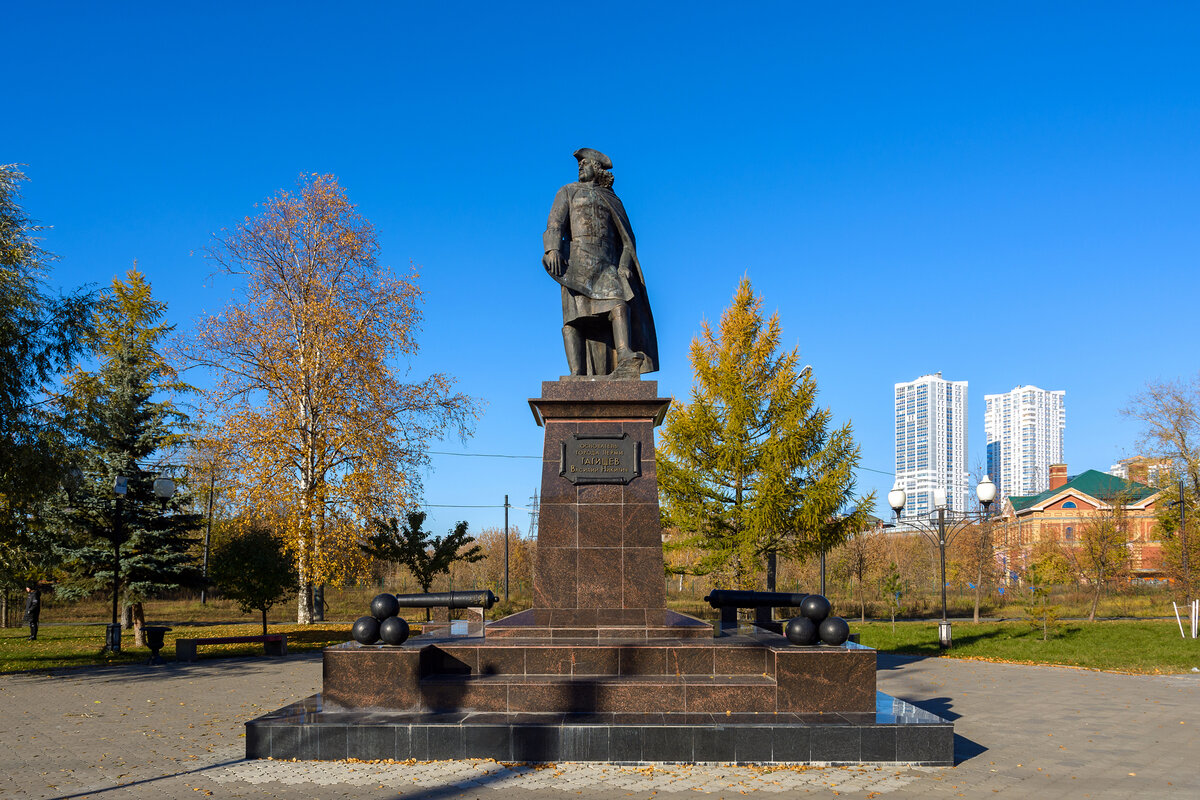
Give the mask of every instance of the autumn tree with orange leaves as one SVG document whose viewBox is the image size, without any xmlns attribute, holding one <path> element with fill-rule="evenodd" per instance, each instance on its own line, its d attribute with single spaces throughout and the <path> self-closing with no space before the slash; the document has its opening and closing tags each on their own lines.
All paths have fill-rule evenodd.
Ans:
<svg viewBox="0 0 1200 800">
<path fill-rule="evenodd" d="M 391 514 L 415 501 L 420 489 L 419 470 L 427 461 L 428 444 L 449 432 L 468 437 L 478 412 L 478 402 L 454 390 L 455 380 L 442 372 L 415 383 L 404 382 L 393 365 L 416 354 L 421 297 L 415 270 L 399 276 L 377 263 L 378 245 L 374 227 L 356 211 L 333 175 L 302 176 L 294 192 L 280 191 L 235 229 L 218 234 L 208 253 L 223 273 L 243 280 L 239 297 L 219 314 L 203 319 L 188 349 L 192 362 L 211 370 L 216 384 L 206 393 L 212 426 L 231 455 L 231 504 L 243 518 L 266 523 L 284 536 L 295 558 L 299 580 L 297 622 L 312 622 L 311 586 L 328 582 L 345 585 L 366 568 L 358 544 L 366 517 Z"/>
</svg>

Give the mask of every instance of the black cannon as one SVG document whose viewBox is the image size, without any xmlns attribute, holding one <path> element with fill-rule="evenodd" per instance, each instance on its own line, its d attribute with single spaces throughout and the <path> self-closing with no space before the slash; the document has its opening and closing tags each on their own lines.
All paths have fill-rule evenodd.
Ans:
<svg viewBox="0 0 1200 800">
<path fill-rule="evenodd" d="M 772 608 L 783 608 L 800 607 L 811 595 L 802 593 L 746 591 L 742 590 L 714 590 L 703 599 L 720 612 L 719 620 L 714 623 L 714 637 L 719 637 L 724 627 L 737 627 L 737 613 L 740 608 L 755 608 L 755 617 L 754 624 L 758 627 L 778 633 L 782 633 L 782 624 L 772 619 Z"/>
<path fill-rule="evenodd" d="M 478 608 L 489 609 L 500 599 L 490 590 L 471 590 L 434 593 L 400 594 L 394 596 L 400 608 L 442 608 L 455 609 Z"/>
<path fill-rule="evenodd" d="M 828 599 L 819 594 L 764 592 L 732 590 L 714 590 L 704 598 L 714 609 L 719 609 L 721 618 L 713 623 L 714 637 L 722 636 L 724 627 L 737 628 L 737 609 L 742 608 L 755 608 L 755 618 L 753 623 L 756 627 L 785 635 L 793 644 L 809 646 L 821 643 L 838 647 L 848 640 L 858 643 L 857 634 L 851 636 L 847 623 L 842 618 L 830 615 L 831 605 Z M 774 608 L 797 608 L 800 614 L 784 622 L 774 620 L 771 615 Z"/>
<path fill-rule="evenodd" d="M 809 594 L 803 593 L 770 592 L 731 590 L 714 590 L 703 599 L 716 609 L 731 607 L 736 608 L 754 608 L 799 607 Z"/>
<path fill-rule="evenodd" d="M 359 618 L 352 626 L 352 638 L 364 645 L 370 645 L 380 640 L 389 645 L 402 645 L 409 637 L 409 628 L 407 622 L 398 616 L 401 608 L 425 608 L 429 619 L 429 609 L 446 609 L 441 621 L 449 624 L 449 610 L 454 609 L 467 609 L 470 616 L 481 625 L 484 621 L 484 611 L 491 608 L 499 599 L 491 590 L 472 590 L 435 593 L 401 594 L 395 595 L 384 593 L 373 598 L 370 604 L 370 615 Z"/>
</svg>

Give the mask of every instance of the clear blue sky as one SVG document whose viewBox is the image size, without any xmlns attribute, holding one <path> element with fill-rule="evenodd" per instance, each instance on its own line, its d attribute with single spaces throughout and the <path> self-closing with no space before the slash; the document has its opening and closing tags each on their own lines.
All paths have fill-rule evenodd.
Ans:
<svg viewBox="0 0 1200 800">
<path fill-rule="evenodd" d="M 716 320 L 744 273 L 781 317 L 786 344 L 799 346 L 837 420 L 852 420 L 868 469 L 893 469 L 892 385 L 934 371 L 969 381 L 971 466 L 983 461 L 983 395 L 1027 384 L 1067 391 L 1066 457 L 1074 473 L 1135 453 L 1136 430 L 1117 413 L 1146 381 L 1194 374 L 1200 241 L 1200 14 L 1193 4 L 895 3 L 532 4 L 306 3 L 105 4 L 9 3 L 0 63 L 6 79 L 0 161 L 26 164 L 26 210 L 50 226 L 44 244 L 61 257 L 51 278 L 57 287 L 107 283 L 136 259 L 182 332 L 203 312 L 220 309 L 235 287 L 199 256 L 211 235 L 305 172 L 333 172 L 380 234 L 384 264 L 420 264 L 427 312 L 414 376 L 444 369 L 489 404 L 472 441 L 435 444 L 437 450 L 536 455 L 542 444 L 525 400 L 563 372 L 558 289 L 540 267 L 541 234 L 555 189 L 574 178 L 573 150 L 588 145 L 613 157 L 616 186 L 632 218 L 658 329 L 662 393 L 685 397 L 691 380 L 686 350 L 704 318 Z M 538 461 L 435 456 L 424 499 L 430 504 L 524 504 L 539 482 Z M 466 517 L 475 529 L 502 521 L 499 509 L 434 509 L 433 531 Z M 886 494 L 890 476 L 864 470 L 860 488 Z"/>
</svg>

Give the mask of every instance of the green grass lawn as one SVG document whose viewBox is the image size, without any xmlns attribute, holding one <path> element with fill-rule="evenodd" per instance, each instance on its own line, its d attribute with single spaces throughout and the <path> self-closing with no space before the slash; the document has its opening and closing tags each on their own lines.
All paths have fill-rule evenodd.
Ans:
<svg viewBox="0 0 1200 800">
<path fill-rule="evenodd" d="M 1134 620 L 1056 623 L 1047 642 L 1041 640 L 1041 631 L 1022 621 L 970 623 L 954 622 L 954 648 L 944 652 L 937 647 L 937 621 L 897 621 L 894 634 L 890 622 L 860 622 L 850 619 L 851 630 L 861 634 L 861 643 L 882 652 L 939 657 L 974 658 L 1015 663 L 1059 665 L 1137 673 L 1186 673 L 1200 666 L 1200 640 L 1181 639 L 1175 620 Z M 102 625 L 42 625 L 37 643 L 26 641 L 27 628 L 0 629 L 0 673 L 48 668 L 133 663 L 149 659 L 148 648 L 134 648 L 132 631 L 124 632 L 122 653 L 115 657 L 100 654 L 105 633 Z M 287 633 L 289 652 L 311 651 L 349 640 L 349 620 L 309 625 L 271 624 L 270 631 Z M 262 631 L 258 622 L 215 624 L 177 625 L 167 634 L 162 656 L 173 658 L 175 638 L 257 635 Z M 202 646 L 198 657 L 265 656 L 262 644 Z M 155 618 L 169 618 L 173 609 L 156 609 Z M 208 611 L 216 616 L 220 611 L 214 607 Z"/>
<path fill-rule="evenodd" d="M 979 623 L 957 622 L 953 623 L 953 648 L 943 652 L 938 647 L 936 621 L 896 622 L 894 634 L 890 622 L 850 622 L 851 631 L 861 633 L 861 644 L 889 653 L 981 659 L 1014 663 L 1059 665 L 1136 673 L 1185 673 L 1200 667 L 1200 639 L 1182 639 L 1176 622 L 1151 620 L 1084 622 L 1059 622 L 1052 628 L 1048 641 L 1043 641 L 1040 628 L 1035 630 L 1026 622 Z"/>
<path fill-rule="evenodd" d="M 121 653 L 115 657 L 100 653 L 104 643 L 105 629 L 103 625 L 42 625 L 37 641 L 27 641 L 28 628 L 0 628 L 0 673 L 50 668 L 136 663 L 146 661 L 151 653 L 147 648 L 133 646 L 133 631 L 124 631 Z M 315 650 L 350 640 L 350 624 L 342 622 L 307 625 L 271 625 L 270 633 L 287 633 L 289 653 Z M 261 635 L 261 624 L 178 626 L 166 634 L 162 656 L 168 660 L 174 657 L 174 639 Z M 199 659 L 235 656 L 265 656 L 263 644 L 204 645 L 197 650 Z"/>
</svg>

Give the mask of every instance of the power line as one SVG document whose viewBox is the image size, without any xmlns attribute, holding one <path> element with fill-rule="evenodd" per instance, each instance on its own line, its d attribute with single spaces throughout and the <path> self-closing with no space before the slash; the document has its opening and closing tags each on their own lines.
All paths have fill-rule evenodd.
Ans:
<svg viewBox="0 0 1200 800">
<path fill-rule="evenodd" d="M 476 453 L 453 452 L 447 451 L 426 451 L 431 455 L 442 455 L 460 457 L 473 457 L 496 458 L 541 460 L 543 456 L 506 454 Z M 894 476 L 894 472 L 864 467 L 856 467 L 857 470 L 865 471 Z M 487 506 L 485 507 L 504 507 L 503 506 Z"/>
<path fill-rule="evenodd" d="M 421 503 L 417 505 L 427 508 L 503 508 L 504 504 L 467 505 L 447 504 L 441 504 Z"/>
<path fill-rule="evenodd" d="M 540 460 L 542 456 L 502 454 L 476 453 L 469 453 L 442 451 L 426 451 L 432 455 L 443 455 L 465 457 L 505 458 L 512 459 L 536 459 Z"/>
<path fill-rule="evenodd" d="M 506 507 L 502 504 L 470 505 L 417 503 L 418 506 L 424 508 L 496 508 L 501 509 Z M 531 508 L 521 507 L 510 504 L 508 507 L 515 510 L 532 511 Z"/>
</svg>

